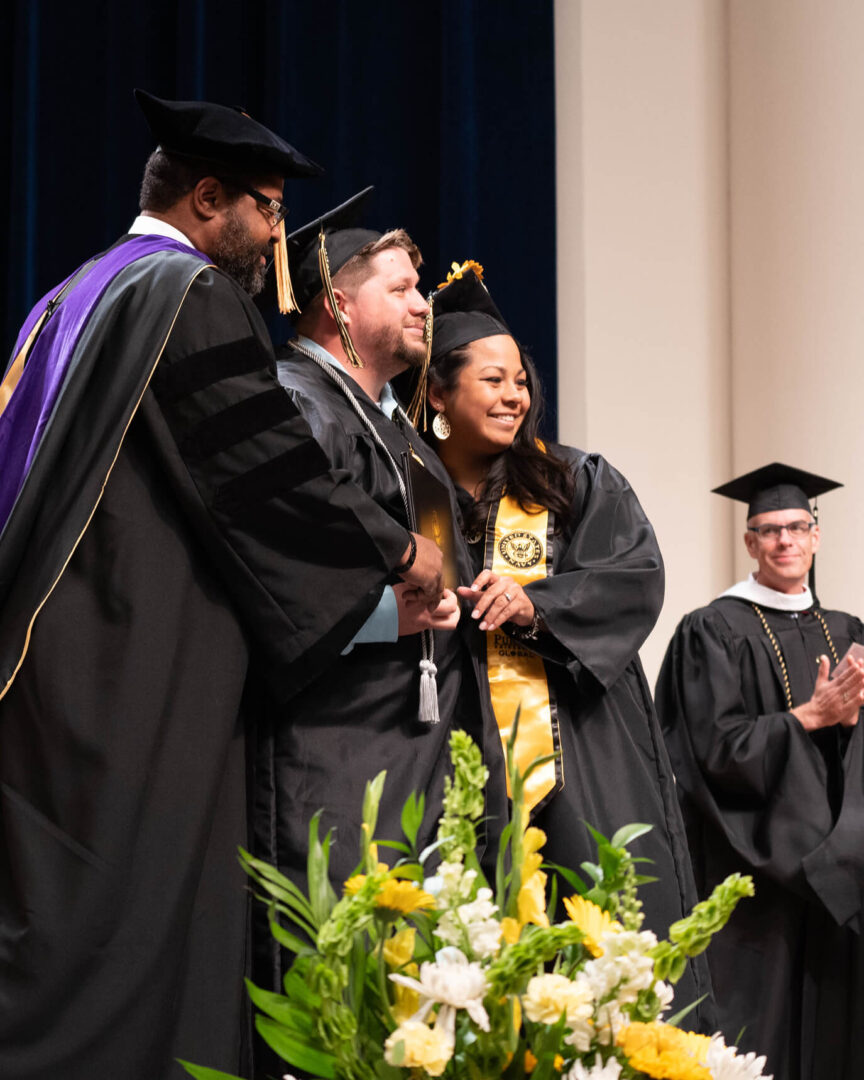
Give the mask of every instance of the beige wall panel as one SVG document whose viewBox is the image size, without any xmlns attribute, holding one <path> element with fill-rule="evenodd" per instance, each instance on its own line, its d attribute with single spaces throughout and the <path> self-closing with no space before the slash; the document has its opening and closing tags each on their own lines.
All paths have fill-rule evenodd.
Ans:
<svg viewBox="0 0 864 1080">
<path fill-rule="evenodd" d="M 864 31 L 864 4 L 854 0 L 730 0 L 731 231 L 734 458 L 736 473 L 776 459 L 846 482 L 846 488 L 822 499 L 823 551 L 819 558 L 819 596 L 825 605 L 864 613 L 864 563 L 858 556 L 858 531 L 862 523 L 864 432 L 861 421 L 864 378 L 864 68 L 860 57 Z M 738 555 L 738 571 L 750 569 L 745 554 Z M 735 519 L 740 534 L 744 515 L 740 510 Z"/>
<path fill-rule="evenodd" d="M 726 156 L 726 6 L 719 0 L 582 0 L 560 0 L 556 7 L 558 136 L 559 356 L 561 439 L 602 453 L 630 479 L 657 531 L 667 566 L 667 599 L 659 624 L 642 653 L 652 683 L 673 627 L 684 612 L 710 600 L 731 578 L 729 509 L 707 491 L 726 477 L 731 464 L 730 421 Z"/>
</svg>

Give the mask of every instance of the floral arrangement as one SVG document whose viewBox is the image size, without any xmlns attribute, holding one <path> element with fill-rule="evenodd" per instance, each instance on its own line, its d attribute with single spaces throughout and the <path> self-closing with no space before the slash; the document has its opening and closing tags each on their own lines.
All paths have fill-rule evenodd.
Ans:
<svg viewBox="0 0 864 1080">
<path fill-rule="evenodd" d="M 543 832 L 528 824 L 523 797 L 524 783 L 539 760 L 521 776 L 508 752 L 514 815 L 501 837 L 493 888 L 480 871 L 475 830 L 484 812 L 483 789 L 488 775 L 477 747 L 464 732 L 453 732 L 450 743 L 454 773 L 447 785 L 435 843 L 421 852 L 415 848 L 424 813 L 423 798 L 410 797 L 402 812 L 403 841 L 385 843 L 399 854 L 394 867 L 379 861 L 374 834 L 385 773 L 366 785 L 360 865 L 337 898 L 327 878 L 330 835 L 320 840 L 317 816 L 311 824 L 307 895 L 271 866 L 241 852 L 242 864 L 268 905 L 272 934 L 295 958 L 284 979 L 284 994 L 271 993 L 247 981 L 259 1034 L 287 1064 L 323 1080 L 425 1080 L 434 1076 L 464 1080 L 626 1080 L 649 1077 L 670 1080 L 757 1080 L 766 1060 L 677 1026 L 684 1013 L 665 1019 L 688 958 L 699 954 L 728 919 L 739 899 L 753 894 L 752 879 L 733 874 L 660 941 L 643 929 L 637 887 L 653 879 L 640 876 L 627 846 L 651 826 L 627 825 L 608 839 L 591 828 L 598 849 L 597 862 L 582 864 L 591 884 L 560 866 L 550 888 L 542 862 Z M 227 1074 L 182 1062 L 197 1080 L 227 1080 Z M 556 923 L 558 874 L 574 893 L 561 899 L 568 918 Z"/>
</svg>

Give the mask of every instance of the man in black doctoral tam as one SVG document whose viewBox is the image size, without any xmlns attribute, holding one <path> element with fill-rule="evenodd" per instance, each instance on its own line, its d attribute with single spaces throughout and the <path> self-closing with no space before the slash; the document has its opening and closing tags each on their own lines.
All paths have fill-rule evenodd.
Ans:
<svg viewBox="0 0 864 1080">
<path fill-rule="evenodd" d="M 27 318 L 0 387 L 0 894 L 0 1075 L 6 1080 L 94 1080 L 121 1075 L 127 1080 L 168 1080 L 185 1076 L 177 1057 L 250 1076 L 242 976 L 247 962 L 247 889 L 235 853 L 247 840 L 245 773 L 247 675 L 254 669 L 277 699 L 284 701 L 331 664 L 366 618 L 395 572 L 437 597 L 441 558 L 435 544 L 417 539 L 331 465 L 276 377 L 272 346 L 250 295 L 260 289 L 274 244 L 283 249 L 283 178 L 313 176 L 321 170 L 282 139 L 240 111 L 209 103 L 165 101 L 136 92 L 158 148 L 146 163 L 139 215 L 125 236 L 50 292 Z"/>
<path fill-rule="evenodd" d="M 340 656 L 292 702 L 284 717 L 276 715 L 269 741 L 261 739 L 258 790 L 268 794 L 257 850 L 298 881 L 305 875 L 308 821 L 323 807 L 322 830 L 335 829 L 329 870 L 337 890 L 359 860 L 359 812 L 366 781 L 385 768 L 387 776 L 378 822 L 379 837 L 401 840 L 400 813 L 412 789 L 425 794 L 427 830 L 440 813 L 444 778 L 449 768 L 448 741 L 452 727 L 477 725 L 476 685 L 463 668 L 464 649 L 456 627 L 460 611 L 451 578 L 442 604 L 430 607 L 416 591 L 399 584 L 379 592 L 377 607 Z M 372 188 L 367 189 L 290 236 L 289 247 L 298 311 L 293 317 L 298 335 L 277 353 L 279 377 L 327 453 L 334 468 L 351 476 L 396 524 L 407 525 L 408 462 L 430 478 L 453 516 L 452 492 L 445 469 L 418 436 L 393 393 L 389 380 L 401 371 L 424 366 L 427 350 L 424 327 L 429 305 L 417 289 L 420 252 L 403 229 L 382 233 L 357 226 Z M 461 537 L 447 538 L 463 559 L 461 574 L 469 573 Z M 435 838 L 430 830 L 418 838 L 419 847 Z M 278 980 L 278 958 L 267 968 Z"/>
<path fill-rule="evenodd" d="M 667 651 L 657 684 L 656 701 L 675 769 L 700 896 L 736 869 L 754 875 L 756 898 L 743 903 L 707 953 L 724 1035 L 745 1048 L 768 1054 L 767 1071 L 784 1080 L 820 1080 L 863 1076 L 864 954 L 861 937 L 864 896 L 864 725 L 857 724 L 864 695 L 864 663 L 845 655 L 851 644 L 864 642 L 863 623 L 850 614 L 822 609 L 807 583 L 821 534 L 808 500 L 841 485 L 784 465 L 772 464 L 718 488 L 717 492 L 748 504 L 745 546 L 758 565 L 754 574 L 682 620 Z"/>
</svg>

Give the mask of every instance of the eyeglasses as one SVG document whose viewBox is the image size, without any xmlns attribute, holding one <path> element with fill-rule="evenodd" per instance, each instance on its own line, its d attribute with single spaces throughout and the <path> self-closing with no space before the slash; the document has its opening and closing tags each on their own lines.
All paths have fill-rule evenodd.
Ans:
<svg viewBox="0 0 864 1080">
<path fill-rule="evenodd" d="M 290 209 L 277 200 L 268 197 L 259 191 L 243 184 L 231 181 L 232 185 L 252 197 L 267 215 L 272 227 L 278 226 L 286 217 Z"/>
<path fill-rule="evenodd" d="M 800 539 L 810 533 L 816 522 L 802 520 L 798 520 L 785 525 L 769 524 L 758 526 L 748 526 L 748 531 L 755 532 L 761 539 L 774 541 L 779 539 L 785 529 L 792 538 Z"/>
</svg>

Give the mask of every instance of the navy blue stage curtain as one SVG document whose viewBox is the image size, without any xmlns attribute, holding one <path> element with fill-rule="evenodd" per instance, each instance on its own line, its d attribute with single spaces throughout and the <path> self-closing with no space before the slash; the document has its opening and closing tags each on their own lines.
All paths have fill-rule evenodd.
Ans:
<svg viewBox="0 0 864 1080">
<path fill-rule="evenodd" d="M 323 180 L 287 184 L 288 231 L 369 183 L 377 189 L 368 224 L 373 227 L 405 226 L 424 251 L 423 289 L 433 289 L 453 260 L 476 259 L 485 265 L 487 284 L 514 332 L 531 350 L 544 376 L 554 436 L 556 344 L 553 0 L 432 0 L 424 4 L 402 0 L 148 0 L 140 5 L 111 0 L 6 0 L 0 43 L 4 96 L 0 132 L 5 155 L 0 174 L 4 354 L 32 302 L 94 251 L 113 242 L 135 215 L 141 170 L 152 145 L 131 93 L 136 85 L 168 98 L 204 98 L 244 107 L 326 168 Z M 267 315 L 274 337 L 288 336 L 279 316 Z"/>
</svg>

